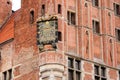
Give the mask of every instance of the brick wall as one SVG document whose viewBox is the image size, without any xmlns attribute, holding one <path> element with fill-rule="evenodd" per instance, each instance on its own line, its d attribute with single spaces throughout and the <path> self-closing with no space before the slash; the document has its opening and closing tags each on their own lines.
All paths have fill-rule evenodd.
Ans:
<svg viewBox="0 0 120 80">
<path fill-rule="evenodd" d="M 91 0 L 71 0 L 73 1 L 65 0 L 28 0 L 22 0 L 22 6 L 20 10 L 15 14 L 14 21 L 14 41 L 5 45 L 2 45 L 2 54 L 4 58 L 2 60 L 1 71 L 7 70 L 7 69 L 12 67 L 13 69 L 13 73 L 14 77 L 12 77 L 16 80 L 37 80 L 43 76 L 42 72 L 40 68 L 40 67 L 43 69 L 52 64 L 54 64 L 54 67 L 58 69 L 58 63 L 60 67 L 61 65 L 63 70 L 66 70 L 63 72 L 61 71 L 60 75 L 62 75 L 65 80 L 67 79 L 68 75 L 67 71 L 68 67 L 67 62 L 68 61 L 67 57 L 70 56 L 77 58 L 82 60 L 82 80 L 94 80 L 94 64 L 99 64 L 97 65 L 105 66 L 107 69 L 107 78 L 111 80 L 117 80 L 118 78 L 118 72 L 120 64 L 120 59 L 119 61 L 120 53 L 119 46 L 120 48 L 120 46 L 118 41 L 116 41 L 115 34 L 115 28 L 119 28 L 120 24 L 119 25 L 120 19 L 119 17 L 114 15 L 113 6 L 113 2 L 120 3 L 120 1 L 118 0 L 109 0 L 108 2 L 105 0 L 99 0 L 99 7 L 96 7 L 92 6 L 92 4 Z M 41 17 L 41 5 L 45 3 L 45 14 L 48 15 L 57 15 L 58 19 L 58 29 L 62 34 L 62 41 L 58 41 L 57 45 L 57 49 L 54 51 L 50 51 L 40 52 L 37 44 L 37 40 L 36 36 L 37 32 L 37 28 L 36 24 L 37 20 Z M 70 11 L 76 13 L 76 25 L 68 25 L 67 18 L 67 11 Z M 93 32 L 92 21 L 93 19 L 98 21 L 100 24 L 100 34 L 97 34 Z M 34 11 L 34 23 L 30 23 L 30 11 Z M 58 4 L 61 4 L 62 8 L 62 12 L 61 14 L 57 14 L 58 10 Z M 50 71 L 53 67 L 51 66 L 52 67 L 47 69 L 50 69 L 46 71 L 46 74 L 50 74 Z M 3 32 L 10 28 L 13 24 L 12 25 L 8 25 L 6 29 Z M 7 54 L 9 50 L 12 55 L 8 56 Z M 8 63 L 3 61 L 6 60 L 8 61 Z M 32 74 L 35 77 L 31 77 Z M 2 34 L 0 33 L 0 35 L 4 35 Z M 8 67 L 3 67 L 6 66 Z M 60 72 L 56 73 L 57 74 Z"/>
</svg>

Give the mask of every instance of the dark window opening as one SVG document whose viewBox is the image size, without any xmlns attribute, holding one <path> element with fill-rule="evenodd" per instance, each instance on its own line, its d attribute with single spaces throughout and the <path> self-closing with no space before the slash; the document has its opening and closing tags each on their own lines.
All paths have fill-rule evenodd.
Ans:
<svg viewBox="0 0 120 80">
<path fill-rule="evenodd" d="M 99 75 L 99 66 L 95 65 L 94 68 L 95 74 L 98 75 Z"/>
<path fill-rule="evenodd" d="M 30 11 L 30 22 L 31 24 L 34 23 L 34 11 Z"/>
<path fill-rule="evenodd" d="M 3 80 L 12 80 L 12 69 L 9 70 L 4 72 L 3 73 Z"/>
<path fill-rule="evenodd" d="M 58 41 L 62 41 L 62 33 L 58 31 Z"/>
<path fill-rule="evenodd" d="M 81 64 L 80 60 L 72 58 L 68 58 L 68 80 L 81 80 L 81 76 L 80 65 L 81 67 L 80 62 Z"/>
<path fill-rule="evenodd" d="M 70 12 L 68 10 L 67 15 L 68 24 L 70 24 Z"/>
<path fill-rule="evenodd" d="M 106 77 L 106 69 L 103 67 L 101 67 L 101 76 Z"/>
<path fill-rule="evenodd" d="M 4 72 L 3 73 L 4 80 L 7 80 L 7 72 L 6 71 Z"/>
<path fill-rule="evenodd" d="M 61 14 L 62 10 L 61 11 L 61 6 L 62 5 L 58 4 L 58 13 Z"/>
<path fill-rule="evenodd" d="M 68 11 L 67 13 L 67 17 L 68 23 L 69 24 L 75 25 L 76 23 L 75 24 L 76 20 L 76 17 L 75 19 L 76 14 L 73 12 Z"/>
<path fill-rule="evenodd" d="M 120 17 L 120 5 L 114 3 L 113 5 L 114 7 L 114 11 L 115 15 L 119 15 Z"/>
<path fill-rule="evenodd" d="M 120 41 L 120 29 L 115 29 L 116 37 L 117 40 Z"/>
<path fill-rule="evenodd" d="M 95 65 L 94 67 L 94 71 L 95 77 L 94 75 L 95 80 L 107 80 L 106 75 L 106 68 L 104 67 L 100 67 L 102 66 Z"/>
<path fill-rule="evenodd" d="M 99 80 L 101 79 L 97 76 L 95 76 L 95 80 Z"/>
<path fill-rule="evenodd" d="M 8 80 L 11 80 L 12 78 L 12 69 L 10 69 L 9 71 L 8 69 L 9 76 Z"/>
<path fill-rule="evenodd" d="M 75 26 L 75 13 L 71 13 L 71 24 L 74 24 Z"/>
<path fill-rule="evenodd" d="M 43 17 L 44 14 L 45 16 L 45 5 L 43 3 L 41 11 Z"/>
<path fill-rule="evenodd" d="M 10 4 L 9 0 L 8 2 L 7 0 L 7 4 Z"/>
<path fill-rule="evenodd" d="M 68 67 L 73 68 L 73 59 L 72 58 L 68 58 Z"/>
<path fill-rule="evenodd" d="M 101 80 L 108 80 L 105 78 L 101 78 Z"/>
<path fill-rule="evenodd" d="M 74 71 L 69 69 L 68 72 L 68 76 L 69 80 L 74 80 L 73 72 Z"/>
<path fill-rule="evenodd" d="M 75 66 L 77 70 L 80 70 L 80 61 L 76 60 L 75 62 Z"/>
<path fill-rule="evenodd" d="M 76 80 L 80 80 L 80 72 L 76 72 Z"/>
<path fill-rule="evenodd" d="M 94 6 L 98 7 L 99 5 L 99 0 L 92 0 L 92 2 L 93 6 Z"/>
<path fill-rule="evenodd" d="M 100 31 L 100 25 L 98 21 L 93 20 L 92 22 L 93 28 L 93 32 L 98 33 L 99 35 Z"/>
</svg>

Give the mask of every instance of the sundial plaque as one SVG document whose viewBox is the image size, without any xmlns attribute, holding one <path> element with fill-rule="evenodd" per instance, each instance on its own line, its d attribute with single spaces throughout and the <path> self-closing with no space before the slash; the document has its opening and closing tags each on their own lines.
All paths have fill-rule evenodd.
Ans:
<svg viewBox="0 0 120 80">
<path fill-rule="evenodd" d="M 56 18 L 52 17 L 51 19 L 47 20 L 42 20 L 37 22 L 37 42 L 39 46 L 40 50 L 43 50 L 44 46 L 49 44 L 53 46 L 54 49 L 56 45 L 55 43 L 59 40 L 57 40 L 57 34 L 58 22 Z"/>
</svg>

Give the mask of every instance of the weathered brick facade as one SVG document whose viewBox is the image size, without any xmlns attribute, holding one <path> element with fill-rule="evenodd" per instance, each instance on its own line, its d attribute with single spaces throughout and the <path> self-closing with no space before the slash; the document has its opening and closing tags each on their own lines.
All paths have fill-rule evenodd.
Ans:
<svg viewBox="0 0 120 80">
<path fill-rule="evenodd" d="M 93 6 L 93 0 L 21 0 L 21 9 L 12 13 L 11 9 L 12 3 L 8 0 L 1 0 L 0 3 L 0 80 L 10 80 L 9 70 L 12 70 L 12 80 L 120 80 L 120 42 L 116 36 L 116 29 L 120 30 L 120 15 L 116 15 L 114 12 L 114 3 L 119 4 L 120 6 L 120 0 L 98 0 L 98 6 Z M 40 47 L 37 41 L 38 39 L 37 35 L 39 31 L 38 32 L 37 26 L 37 22 L 43 18 L 48 18 L 52 16 L 56 16 L 58 23 L 58 31 L 61 32 L 61 40 L 58 40 L 55 44 L 57 48 L 54 49 L 52 44 L 45 44 L 42 46 L 44 51 L 40 51 Z M 95 33 L 93 27 L 93 20 L 99 22 L 99 33 Z M 68 11 L 71 12 L 71 23 L 73 18 L 73 13 L 75 13 L 75 25 L 69 24 L 68 15 Z M 78 70 L 80 79 L 75 77 L 77 75 L 76 65 L 77 65 L 76 61 L 80 62 L 80 70 Z M 71 71 L 75 72 L 72 74 L 74 77 L 70 77 L 69 70 L 72 68 L 76 68 Z M 96 76 L 96 66 L 100 68 L 98 70 L 100 76 Z M 61 5 L 61 13 L 58 14 L 58 4 Z M 68 66 L 70 62 L 69 63 L 69 58 L 73 60 L 72 63 L 72 67 Z M 43 7 L 45 10 L 45 15 L 41 14 Z M 33 21 L 31 24 L 31 11 L 33 11 L 32 15 Z M 119 33 L 117 37 L 120 37 Z M 4 72 L 9 71 L 6 73 Z M 119 12 L 120 14 L 120 9 Z"/>
</svg>

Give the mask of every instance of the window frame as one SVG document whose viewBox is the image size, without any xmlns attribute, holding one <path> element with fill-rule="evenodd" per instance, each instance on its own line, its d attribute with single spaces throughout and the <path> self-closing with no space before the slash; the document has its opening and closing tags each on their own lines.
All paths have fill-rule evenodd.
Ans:
<svg viewBox="0 0 120 80">
<path fill-rule="evenodd" d="M 43 17 L 45 14 L 45 8 L 46 10 L 45 4 L 42 4 L 41 9 L 41 13 Z"/>
<path fill-rule="evenodd" d="M 119 28 L 115 28 L 115 33 L 116 41 L 120 42 L 120 29 Z"/>
<path fill-rule="evenodd" d="M 30 23 L 33 24 L 34 22 L 35 13 L 34 10 L 31 10 L 30 13 Z"/>
<path fill-rule="evenodd" d="M 92 23 L 93 33 L 100 34 L 101 33 L 100 26 L 100 22 L 94 19 L 93 18 Z"/>
<path fill-rule="evenodd" d="M 120 17 L 120 4 L 116 3 L 113 3 L 114 15 L 115 13 L 115 15 Z M 117 12 L 117 5 L 119 7 Z"/>
<path fill-rule="evenodd" d="M 13 78 L 13 71 L 14 70 L 10 69 L 9 70 L 2 72 L 3 78 L 2 80 L 12 80 Z"/>
<path fill-rule="evenodd" d="M 72 60 L 72 66 L 71 67 L 68 65 L 68 80 L 69 80 L 69 71 L 73 71 L 72 75 L 73 74 L 73 77 L 72 77 L 73 79 L 70 78 L 70 80 L 81 80 L 81 73 L 82 71 L 81 71 L 81 60 L 80 59 L 72 58 L 72 57 L 68 57 L 68 62 L 69 60 Z M 79 69 L 76 68 L 76 61 L 79 62 L 78 66 L 79 65 Z M 77 74 L 79 74 L 77 75 Z M 79 76 L 78 76 L 79 75 Z M 78 79 L 77 79 L 78 78 Z"/>
<path fill-rule="evenodd" d="M 58 41 L 62 41 L 62 32 L 61 31 L 57 31 Z"/>
<path fill-rule="evenodd" d="M 107 68 L 103 66 L 95 64 L 94 67 L 94 79 L 96 80 L 96 78 L 100 80 L 107 80 Z M 98 67 L 98 72 L 97 70 L 98 73 L 96 75 L 96 73 L 95 69 L 96 71 L 95 67 Z M 101 73 L 103 72 L 104 74 Z M 104 71 L 102 71 L 102 70 L 103 70 Z"/>
<path fill-rule="evenodd" d="M 76 25 L 76 12 L 75 12 L 68 10 L 67 13 L 67 17 L 68 25 Z"/>
<path fill-rule="evenodd" d="M 58 14 L 62 14 L 62 5 L 60 4 L 58 4 Z"/>
<path fill-rule="evenodd" d="M 92 0 L 92 6 L 97 7 L 99 7 L 99 0 L 97 0 L 97 2 L 96 4 L 96 0 Z"/>
</svg>

